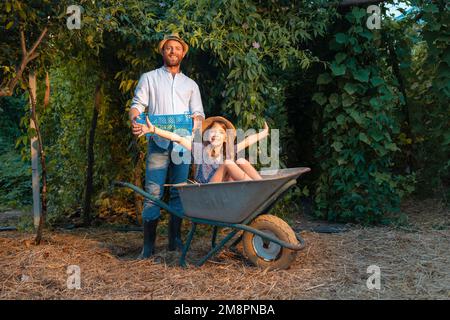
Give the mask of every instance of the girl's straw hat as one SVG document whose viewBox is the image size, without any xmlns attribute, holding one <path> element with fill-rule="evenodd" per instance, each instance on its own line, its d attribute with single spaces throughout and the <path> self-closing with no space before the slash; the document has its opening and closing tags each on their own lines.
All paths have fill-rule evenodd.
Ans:
<svg viewBox="0 0 450 320">
<path fill-rule="evenodd" d="M 226 126 L 227 130 L 232 130 L 232 133 L 235 137 L 236 133 L 236 130 L 234 126 L 230 121 L 223 117 L 219 116 L 215 116 L 213 117 L 209 117 L 205 120 L 203 121 L 202 126 L 202 132 L 205 132 L 206 129 L 211 126 L 214 122 L 218 122 L 222 123 Z"/>
</svg>

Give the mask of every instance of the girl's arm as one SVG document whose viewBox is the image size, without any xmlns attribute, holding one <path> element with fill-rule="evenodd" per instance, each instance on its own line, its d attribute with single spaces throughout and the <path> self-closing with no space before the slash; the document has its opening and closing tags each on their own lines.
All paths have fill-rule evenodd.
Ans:
<svg viewBox="0 0 450 320">
<path fill-rule="evenodd" d="M 265 122 L 264 125 L 264 129 L 262 132 L 251 135 L 245 138 L 244 141 L 241 142 L 237 144 L 237 152 L 250 146 L 251 145 L 264 138 L 269 135 L 269 128 L 267 124 L 267 122 Z"/>
<path fill-rule="evenodd" d="M 163 138 L 168 139 L 174 142 L 178 143 L 190 151 L 191 151 L 192 147 L 192 144 L 190 140 L 180 136 L 178 134 L 158 128 L 150 122 L 148 115 L 146 118 L 147 125 L 142 124 L 138 124 L 142 127 L 142 133 L 137 137 L 141 137 L 143 135 L 148 133 L 155 134 Z"/>
</svg>

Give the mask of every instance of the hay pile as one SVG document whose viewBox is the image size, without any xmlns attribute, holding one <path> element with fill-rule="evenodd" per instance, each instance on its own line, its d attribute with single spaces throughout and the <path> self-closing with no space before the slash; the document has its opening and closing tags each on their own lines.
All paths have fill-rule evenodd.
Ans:
<svg viewBox="0 0 450 320">
<path fill-rule="evenodd" d="M 46 240 L 40 247 L 32 244 L 33 235 L 16 232 L 0 232 L 0 299 L 355 299 L 450 299 L 450 214 L 436 201 L 430 200 L 425 202 L 410 202 L 405 205 L 411 224 L 407 228 L 377 227 L 366 228 L 358 226 L 350 226 L 348 232 L 335 234 L 302 233 L 308 245 L 288 271 L 265 271 L 249 266 L 241 256 L 228 251 L 223 252 L 200 268 L 191 266 L 184 270 L 176 265 L 179 253 L 166 251 L 167 238 L 159 237 L 156 257 L 150 260 L 140 261 L 131 259 L 139 253 L 142 234 L 133 232 L 123 233 L 96 229 L 53 232 L 44 234 Z M 79 265 L 81 269 L 81 290 L 67 290 L 67 269 L 68 265 Z M 367 267 L 374 264 L 381 268 L 381 290 L 367 290 Z M 190 254 L 190 260 L 197 259 L 207 251 L 210 239 L 195 238 Z"/>
</svg>

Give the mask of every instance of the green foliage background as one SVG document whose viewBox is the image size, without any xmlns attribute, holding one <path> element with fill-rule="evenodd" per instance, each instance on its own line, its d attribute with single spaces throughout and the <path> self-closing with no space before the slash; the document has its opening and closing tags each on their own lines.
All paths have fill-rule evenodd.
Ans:
<svg viewBox="0 0 450 320">
<path fill-rule="evenodd" d="M 51 36 L 46 39 L 39 58 L 33 64 L 39 75 L 39 102 L 43 99 L 45 71 L 50 73 L 52 94 L 49 107 L 38 109 L 48 161 L 50 214 L 55 220 L 81 207 L 85 180 L 87 143 L 93 110 L 95 86 L 101 85 L 102 98 L 95 140 L 94 199 L 97 209 L 111 205 L 109 183 L 114 179 L 132 181 L 138 158 L 145 150 L 145 143 L 133 141 L 127 121 L 127 114 L 134 88 L 140 75 L 163 64 L 155 47 L 165 33 L 178 32 L 190 44 L 190 50 L 182 65 L 183 72 L 199 83 L 206 115 L 224 115 L 243 128 L 260 128 L 265 118 L 271 128 L 280 128 L 282 166 L 310 166 L 312 171 L 287 199 L 298 208 L 300 203 L 312 203 L 312 212 L 322 219 L 368 223 L 384 222 L 389 214 L 399 212 L 401 200 L 412 193 L 418 196 L 438 195 L 448 203 L 449 161 L 449 103 L 450 99 L 449 6 L 445 1 L 407 1 L 415 8 L 400 20 L 394 20 L 383 13 L 382 30 L 368 30 L 366 7 L 339 8 L 329 1 L 149 1 L 133 0 L 125 2 L 109 0 L 99 2 L 81 1 L 83 24 L 81 30 L 68 30 L 65 25 L 65 9 L 70 3 L 63 1 L 41 1 L 39 6 L 32 2 L 6 1 L 0 4 L 0 23 L 3 40 L 0 44 L 0 74 L 3 82 L 14 76 L 14 66 L 20 60 L 19 29 L 24 28 L 30 43 L 45 25 L 49 26 Z M 22 86 L 12 98 L 0 98 L 2 165 L 0 169 L 1 202 L 10 205 L 29 204 L 31 195 L 27 160 L 29 139 L 27 105 Z M 132 203 L 131 194 L 125 193 L 123 200 Z M 18 161 L 19 150 L 25 162 L 22 166 Z"/>
</svg>

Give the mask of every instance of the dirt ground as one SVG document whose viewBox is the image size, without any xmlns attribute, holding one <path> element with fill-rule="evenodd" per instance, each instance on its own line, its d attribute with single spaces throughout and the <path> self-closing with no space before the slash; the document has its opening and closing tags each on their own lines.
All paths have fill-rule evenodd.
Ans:
<svg viewBox="0 0 450 320">
<path fill-rule="evenodd" d="M 406 228 L 346 226 L 347 231 L 339 233 L 319 233 L 308 231 L 300 232 L 307 242 L 307 248 L 300 253 L 289 270 L 277 271 L 262 270 L 249 265 L 241 255 L 226 250 L 200 268 L 191 265 L 186 269 L 175 266 L 179 253 L 166 251 L 167 240 L 164 234 L 158 238 L 156 257 L 149 260 L 134 260 L 140 250 L 142 233 L 138 232 L 118 232 L 102 229 L 80 229 L 46 232 L 44 244 L 37 246 L 32 244 L 33 234 L 14 231 L 0 232 L 0 299 L 332 299 L 450 299 L 450 212 L 437 200 L 406 202 L 402 208 L 408 215 L 409 223 Z M 191 262 L 206 252 L 210 243 L 205 231 L 202 236 L 194 239 L 193 247 L 187 257 Z M 81 289 L 67 289 L 67 269 L 69 265 L 79 265 L 81 273 Z M 369 290 L 365 284 L 370 275 L 366 269 L 371 265 L 379 266 L 381 274 L 381 288 Z M 301 218 L 296 228 L 305 229 Z"/>
</svg>

